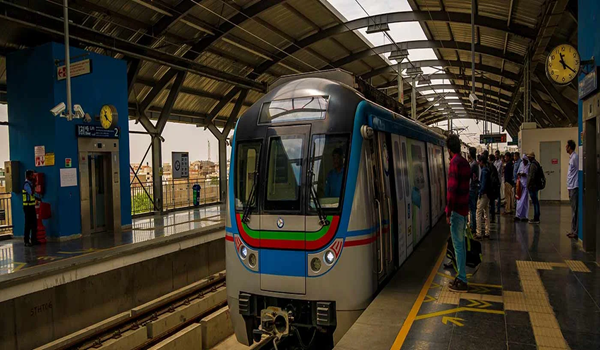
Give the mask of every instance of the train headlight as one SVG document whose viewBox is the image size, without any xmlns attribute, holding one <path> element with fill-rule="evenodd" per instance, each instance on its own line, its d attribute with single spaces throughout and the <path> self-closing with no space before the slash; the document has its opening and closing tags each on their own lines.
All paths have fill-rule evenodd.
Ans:
<svg viewBox="0 0 600 350">
<path fill-rule="evenodd" d="M 250 266 L 250 267 L 254 268 L 256 265 L 257 259 L 255 254 L 253 253 L 251 253 L 249 257 L 249 261 L 248 262 Z"/>
<path fill-rule="evenodd" d="M 311 263 L 310 265 L 313 272 L 319 272 L 322 266 L 321 261 L 318 257 L 314 257 L 311 261 Z"/>
<path fill-rule="evenodd" d="M 243 259 L 245 259 L 248 255 L 248 251 L 247 247 L 242 245 L 242 247 L 240 249 L 240 254 Z"/>
<path fill-rule="evenodd" d="M 325 262 L 330 265 L 333 264 L 335 258 L 335 254 L 330 250 L 329 250 L 327 251 L 326 251 L 323 257 Z"/>
</svg>

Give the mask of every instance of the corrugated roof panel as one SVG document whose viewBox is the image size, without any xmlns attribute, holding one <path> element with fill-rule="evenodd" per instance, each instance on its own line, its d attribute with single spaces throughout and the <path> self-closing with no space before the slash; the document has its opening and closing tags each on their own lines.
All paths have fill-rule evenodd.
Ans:
<svg viewBox="0 0 600 350">
<path fill-rule="evenodd" d="M 504 32 L 492 29 L 480 27 L 479 30 L 479 34 L 482 46 L 492 47 L 498 49 L 503 49 L 506 36 Z"/>
<path fill-rule="evenodd" d="M 322 28 L 327 27 L 334 24 L 340 23 L 340 21 L 332 14 L 327 9 L 320 1 L 292 0 L 288 0 L 287 3 L 298 11 L 303 14 L 307 17 L 314 23 L 318 26 Z"/>
<path fill-rule="evenodd" d="M 450 30 L 448 26 L 448 23 L 444 22 L 440 22 L 428 21 L 426 23 L 429 28 L 429 30 L 435 40 L 452 40 L 453 38 Z"/>
<path fill-rule="evenodd" d="M 244 61 L 235 62 L 229 59 L 224 58 L 215 53 L 203 53 L 203 56 L 217 57 L 223 60 L 225 60 L 230 64 L 236 66 L 237 69 L 242 69 L 249 65 L 252 66 L 256 66 L 260 64 L 265 61 L 264 57 L 257 55 L 239 47 L 235 46 L 223 41 L 219 41 L 212 46 L 220 51 L 231 57 L 238 57 Z M 269 54 L 265 57 L 272 57 L 272 54 Z"/>
<path fill-rule="evenodd" d="M 321 45 L 329 45 L 329 50 L 335 50 L 336 54 L 334 56 L 339 57 L 340 53 L 347 53 L 352 52 L 361 51 L 369 47 L 363 40 L 356 36 L 355 32 L 345 32 L 341 34 L 334 36 L 334 41 L 328 40 L 322 41 Z"/>
<path fill-rule="evenodd" d="M 465 42 L 471 42 L 471 26 L 467 24 L 455 23 L 450 23 L 451 30 L 455 40 Z"/>
<path fill-rule="evenodd" d="M 528 0 L 526 1 L 516 1 L 513 8 L 513 16 L 512 18 L 515 24 L 516 23 L 528 26 L 534 29 L 538 22 L 538 17 L 541 13 L 542 7 L 545 1 L 543 0 Z"/>
<path fill-rule="evenodd" d="M 511 0 L 477 0 L 477 10 L 479 15 L 493 18 L 507 20 Z"/>
<path fill-rule="evenodd" d="M 116 12 L 147 23 L 156 23 L 163 15 L 155 11 L 129 0 L 90 0 L 90 2 L 107 9 L 107 10 Z"/>
<path fill-rule="evenodd" d="M 415 2 L 420 10 L 423 11 L 439 11 L 443 8 L 440 5 L 440 0 L 417 0 Z"/>
<path fill-rule="evenodd" d="M 471 11 L 471 1 L 469 0 L 441 0 L 444 1 L 445 9 L 445 10 L 449 12 L 457 12 L 470 13 Z"/>
<path fill-rule="evenodd" d="M 452 49 L 440 49 L 438 50 L 441 55 L 443 59 L 448 60 L 455 61 L 459 58 L 457 58 L 456 50 Z"/>
<path fill-rule="evenodd" d="M 516 74 L 520 73 L 521 69 L 521 66 L 518 66 L 512 63 L 508 62 L 506 62 L 505 65 L 505 70 L 509 71 Z"/>
<path fill-rule="evenodd" d="M 529 45 L 529 40 L 518 36 L 509 36 L 508 44 L 507 45 L 507 49 L 508 51 L 516 53 L 524 57 L 527 52 L 527 49 Z"/>
</svg>

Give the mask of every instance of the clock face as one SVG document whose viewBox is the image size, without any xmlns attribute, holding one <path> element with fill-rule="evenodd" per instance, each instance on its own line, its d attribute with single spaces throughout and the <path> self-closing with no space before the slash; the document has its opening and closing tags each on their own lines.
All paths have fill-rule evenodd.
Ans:
<svg viewBox="0 0 600 350">
<path fill-rule="evenodd" d="M 117 115 L 115 107 L 111 105 L 104 105 L 101 110 L 100 113 L 100 118 L 101 126 L 105 129 L 109 129 L 116 126 L 117 122 Z"/>
<path fill-rule="evenodd" d="M 551 50 L 546 61 L 546 71 L 547 75 L 554 83 L 562 85 L 570 83 L 573 80 L 578 76 L 580 68 L 580 57 L 577 50 L 572 45 L 566 44 L 561 44 Z"/>
</svg>

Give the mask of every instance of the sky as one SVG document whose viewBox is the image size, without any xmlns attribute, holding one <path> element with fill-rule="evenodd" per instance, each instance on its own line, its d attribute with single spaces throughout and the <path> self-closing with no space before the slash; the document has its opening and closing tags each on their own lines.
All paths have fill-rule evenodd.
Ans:
<svg viewBox="0 0 600 350">
<path fill-rule="evenodd" d="M 189 151 L 191 161 L 208 159 L 208 142 L 210 142 L 210 157 L 212 161 L 218 161 L 218 144 L 216 139 L 208 130 L 185 124 L 167 123 L 163 135 L 164 139 L 162 153 L 164 163 L 171 163 L 171 151 Z M 396 11 L 412 11 L 406 0 L 328 0 L 347 20 L 351 20 L 367 16 Z M 418 22 L 390 24 L 389 34 L 396 42 L 418 40 L 427 40 Z M 468 119 L 457 119 L 452 121 L 454 127 L 464 128 L 460 135 L 463 141 L 472 145 L 477 145 L 483 129 L 483 122 L 478 123 L 474 120 Z M 141 161 L 150 141 L 148 135 L 130 134 L 130 163 L 137 163 Z M 9 159 L 8 142 L 8 126 L 0 126 L 0 164 Z M 436 58 L 433 49 L 419 49 L 417 50 L 409 50 L 409 60 L 416 61 L 432 59 Z M 389 39 L 382 33 L 366 34 L 366 28 L 358 31 L 375 46 L 391 43 Z M 7 105 L 0 105 L 0 121 L 7 121 Z M 144 131 L 141 126 L 130 120 L 130 130 Z M 436 72 L 436 67 L 430 68 L 426 67 L 422 69 L 426 75 Z M 437 84 L 448 83 L 448 80 L 432 80 L 430 84 Z M 447 122 L 445 121 L 437 124 L 443 129 L 447 129 Z M 491 126 L 493 132 L 500 130 L 499 126 L 495 124 Z M 151 162 L 150 153 L 145 161 Z M 456 102 L 452 98 L 448 98 L 449 103 Z M 448 90 L 438 90 L 435 92 L 444 92 Z M 507 145 L 500 144 L 501 149 Z M 230 153 L 228 146 L 228 159 Z"/>
</svg>

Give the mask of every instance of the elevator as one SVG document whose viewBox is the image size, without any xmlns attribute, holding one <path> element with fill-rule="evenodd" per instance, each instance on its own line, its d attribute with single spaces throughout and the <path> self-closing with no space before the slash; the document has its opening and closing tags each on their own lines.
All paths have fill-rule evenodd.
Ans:
<svg viewBox="0 0 600 350">
<path fill-rule="evenodd" d="M 88 235 L 101 232 L 120 232 L 121 224 L 120 191 L 119 176 L 119 141 L 115 139 L 79 138 L 78 143 L 81 207 L 82 235 Z"/>
<path fill-rule="evenodd" d="M 600 93 L 588 97 L 583 103 L 583 129 L 582 133 L 583 143 L 582 149 L 583 153 L 583 168 L 583 184 L 580 184 L 580 192 L 583 187 L 583 207 L 578 209 L 583 211 L 582 233 L 583 247 L 585 251 L 596 251 L 596 261 L 600 264 Z"/>
</svg>

